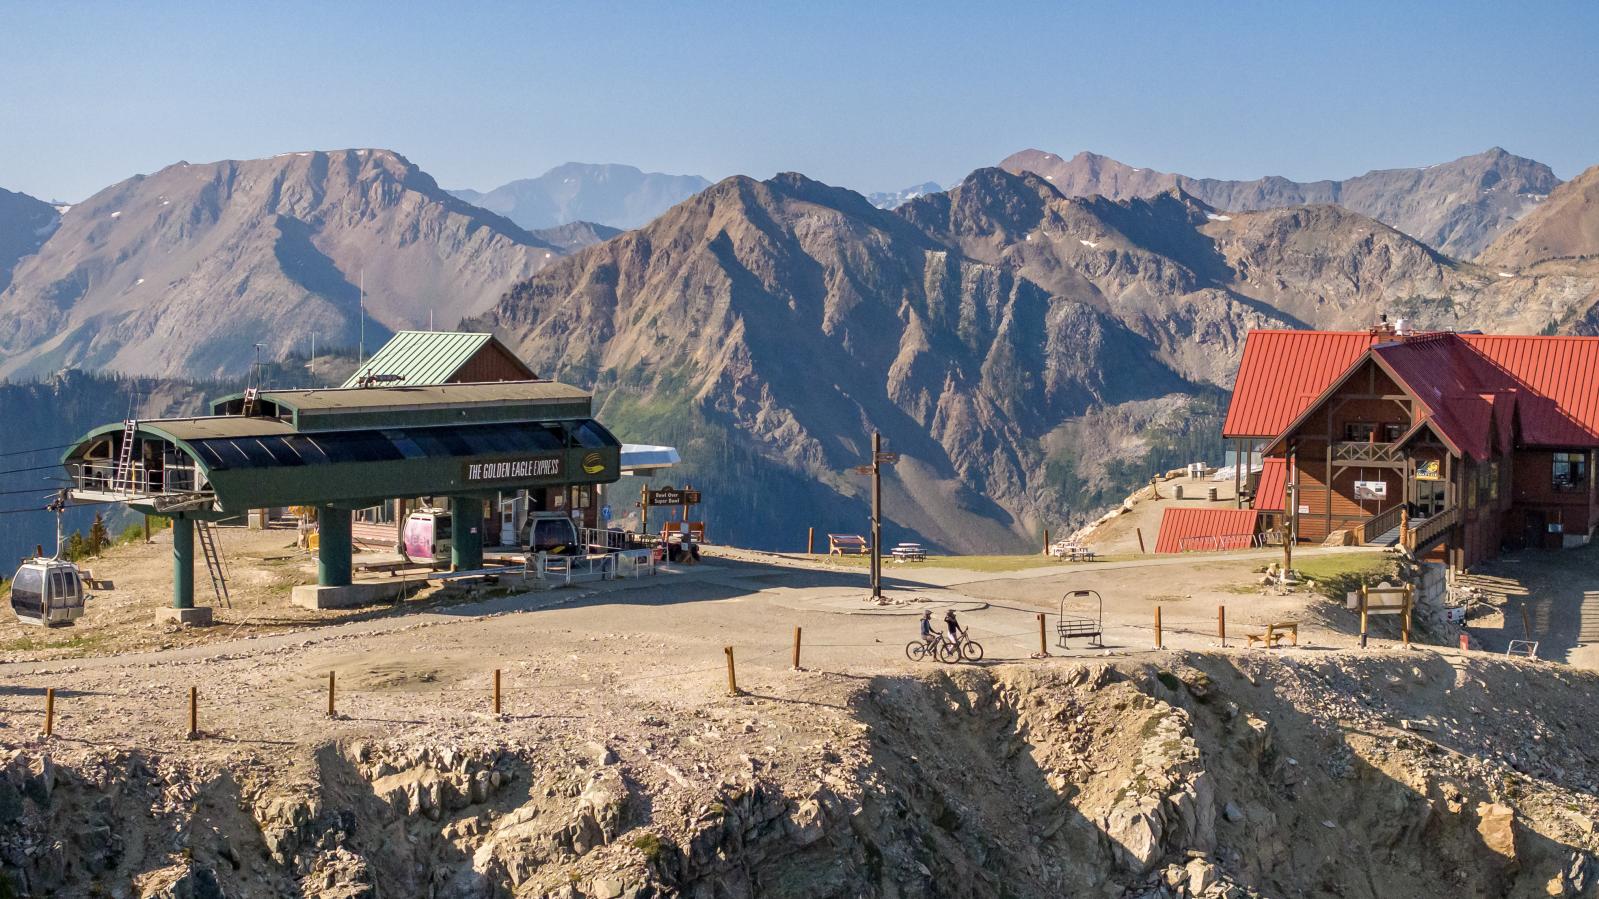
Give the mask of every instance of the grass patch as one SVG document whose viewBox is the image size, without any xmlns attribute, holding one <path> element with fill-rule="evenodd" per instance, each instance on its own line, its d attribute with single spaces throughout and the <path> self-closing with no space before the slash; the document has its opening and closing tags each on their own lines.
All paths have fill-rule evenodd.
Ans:
<svg viewBox="0 0 1599 899">
<path fill-rule="evenodd" d="M 1294 568 L 1304 577 L 1315 581 L 1317 592 L 1334 599 L 1341 599 L 1350 591 L 1358 590 L 1362 584 L 1373 585 L 1385 579 L 1392 581 L 1396 579 L 1397 573 L 1393 559 L 1386 554 L 1366 553 L 1340 553 L 1327 555 L 1296 558 Z"/>
<path fill-rule="evenodd" d="M 31 635 L 25 636 L 0 644 L 0 652 L 27 652 L 67 650 L 76 655 L 87 654 L 104 645 L 108 639 L 106 635 L 96 634 L 82 634 L 60 639 L 42 639 Z"/>
<path fill-rule="evenodd" d="M 633 847 L 641 852 L 649 863 L 658 862 L 662 856 L 665 849 L 664 843 L 658 835 L 652 832 L 646 832 L 636 837 L 632 842 Z"/>
</svg>

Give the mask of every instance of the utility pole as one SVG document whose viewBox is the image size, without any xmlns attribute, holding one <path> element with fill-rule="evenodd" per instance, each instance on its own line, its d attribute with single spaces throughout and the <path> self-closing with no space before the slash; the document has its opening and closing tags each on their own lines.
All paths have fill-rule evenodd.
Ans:
<svg viewBox="0 0 1599 899">
<path fill-rule="evenodd" d="M 360 282 L 358 298 L 359 322 L 358 365 L 364 365 L 364 327 L 365 323 L 364 312 L 364 267 L 360 274 Z"/>
<path fill-rule="evenodd" d="M 882 459 L 881 433 L 874 431 L 872 447 L 872 504 L 871 537 L 872 549 L 871 574 L 872 600 L 882 600 L 881 583 L 881 471 Z"/>
</svg>

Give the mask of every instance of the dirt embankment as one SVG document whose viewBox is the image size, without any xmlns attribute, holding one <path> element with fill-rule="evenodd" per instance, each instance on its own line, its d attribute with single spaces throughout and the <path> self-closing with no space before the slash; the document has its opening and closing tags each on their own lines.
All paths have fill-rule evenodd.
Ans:
<svg viewBox="0 0 1599 899">
<path fill-rule="evenodd" d="M 1416 653 L 1326 654 L 1167 653 L 1148 660 L 951 669 L 926 677 L 817 675 L 805 702 L 750 695 L 693 707 L 641 702 L 600 722 L 558 715 L 506 723 L 515 740 L 439 731 L 264 750 L 204 742 L 191 755 L 38 741 L 0 757 L 0 891 L 22 896 L 604 897 L 1219 896 L 1471 897 L 1595 895 L 1599 766 L 1582 721 L 1599 678 L 1552 666 Z"/>
</svg>

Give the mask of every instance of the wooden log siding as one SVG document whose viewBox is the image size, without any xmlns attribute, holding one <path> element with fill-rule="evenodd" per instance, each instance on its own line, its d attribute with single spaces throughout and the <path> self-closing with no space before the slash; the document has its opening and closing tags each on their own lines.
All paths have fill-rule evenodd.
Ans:
<svg viewBox="0 0 1599 899">
<path fill-rule="evenodd" d="M 1305 447 L 1310 451 L 1300 457 L 1298 506 L 1308 507 L 1308 511 L 1299 515 L 1299 538 L 1306 542 L 1322 542 L 1332 531 L 1356 528 L 1377 513 L 1398 504 L 1403 497 L 1404 483 L 1403 472 L 1392 469 L 1373 469 L 1363 472 L 1357 468 L 1334 467 L 1330 510 L 1326 461 L 1317 457 L 1317 447 Z M 1382 501 L 1368 501 L 1363 505 L 1353 498 L 1354 480 L 1382 481 L 1387 484 L 1388 498 Z"/>
</svg>

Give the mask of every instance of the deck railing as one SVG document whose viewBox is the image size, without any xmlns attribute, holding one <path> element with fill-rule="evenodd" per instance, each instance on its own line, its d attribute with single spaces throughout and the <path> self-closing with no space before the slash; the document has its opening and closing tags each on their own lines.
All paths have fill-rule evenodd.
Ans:
<svg viewBox="0 0 1599 899">
<path fill-rule="evenodd" d="M 1451 508 L 1420 521 L 1412 520 L 1409 527 L 1401 533 L 1401 543 L 1407 551 L 1413 554 L 1427 550 L 1451 528 L 1459 522 L 1459 509 Z"/>
<path fill-rule="evenodd" d="M 1378 443 L 1362 441 L 1344 441 L 1333 443 L 1333 461 L 1380 463 L 1401 462 L 1404 456 L 1399 444 L 1391 443 Z"/>
<path fill-rule="evenodd" d="M 1357 544 L 1364 545 L 1399 526 L 1402 520 L 1405 504 L 1399 503 L 1388 509 L 1379 512 L 1361 523 L 1356 529 Z"/>
</svg>

